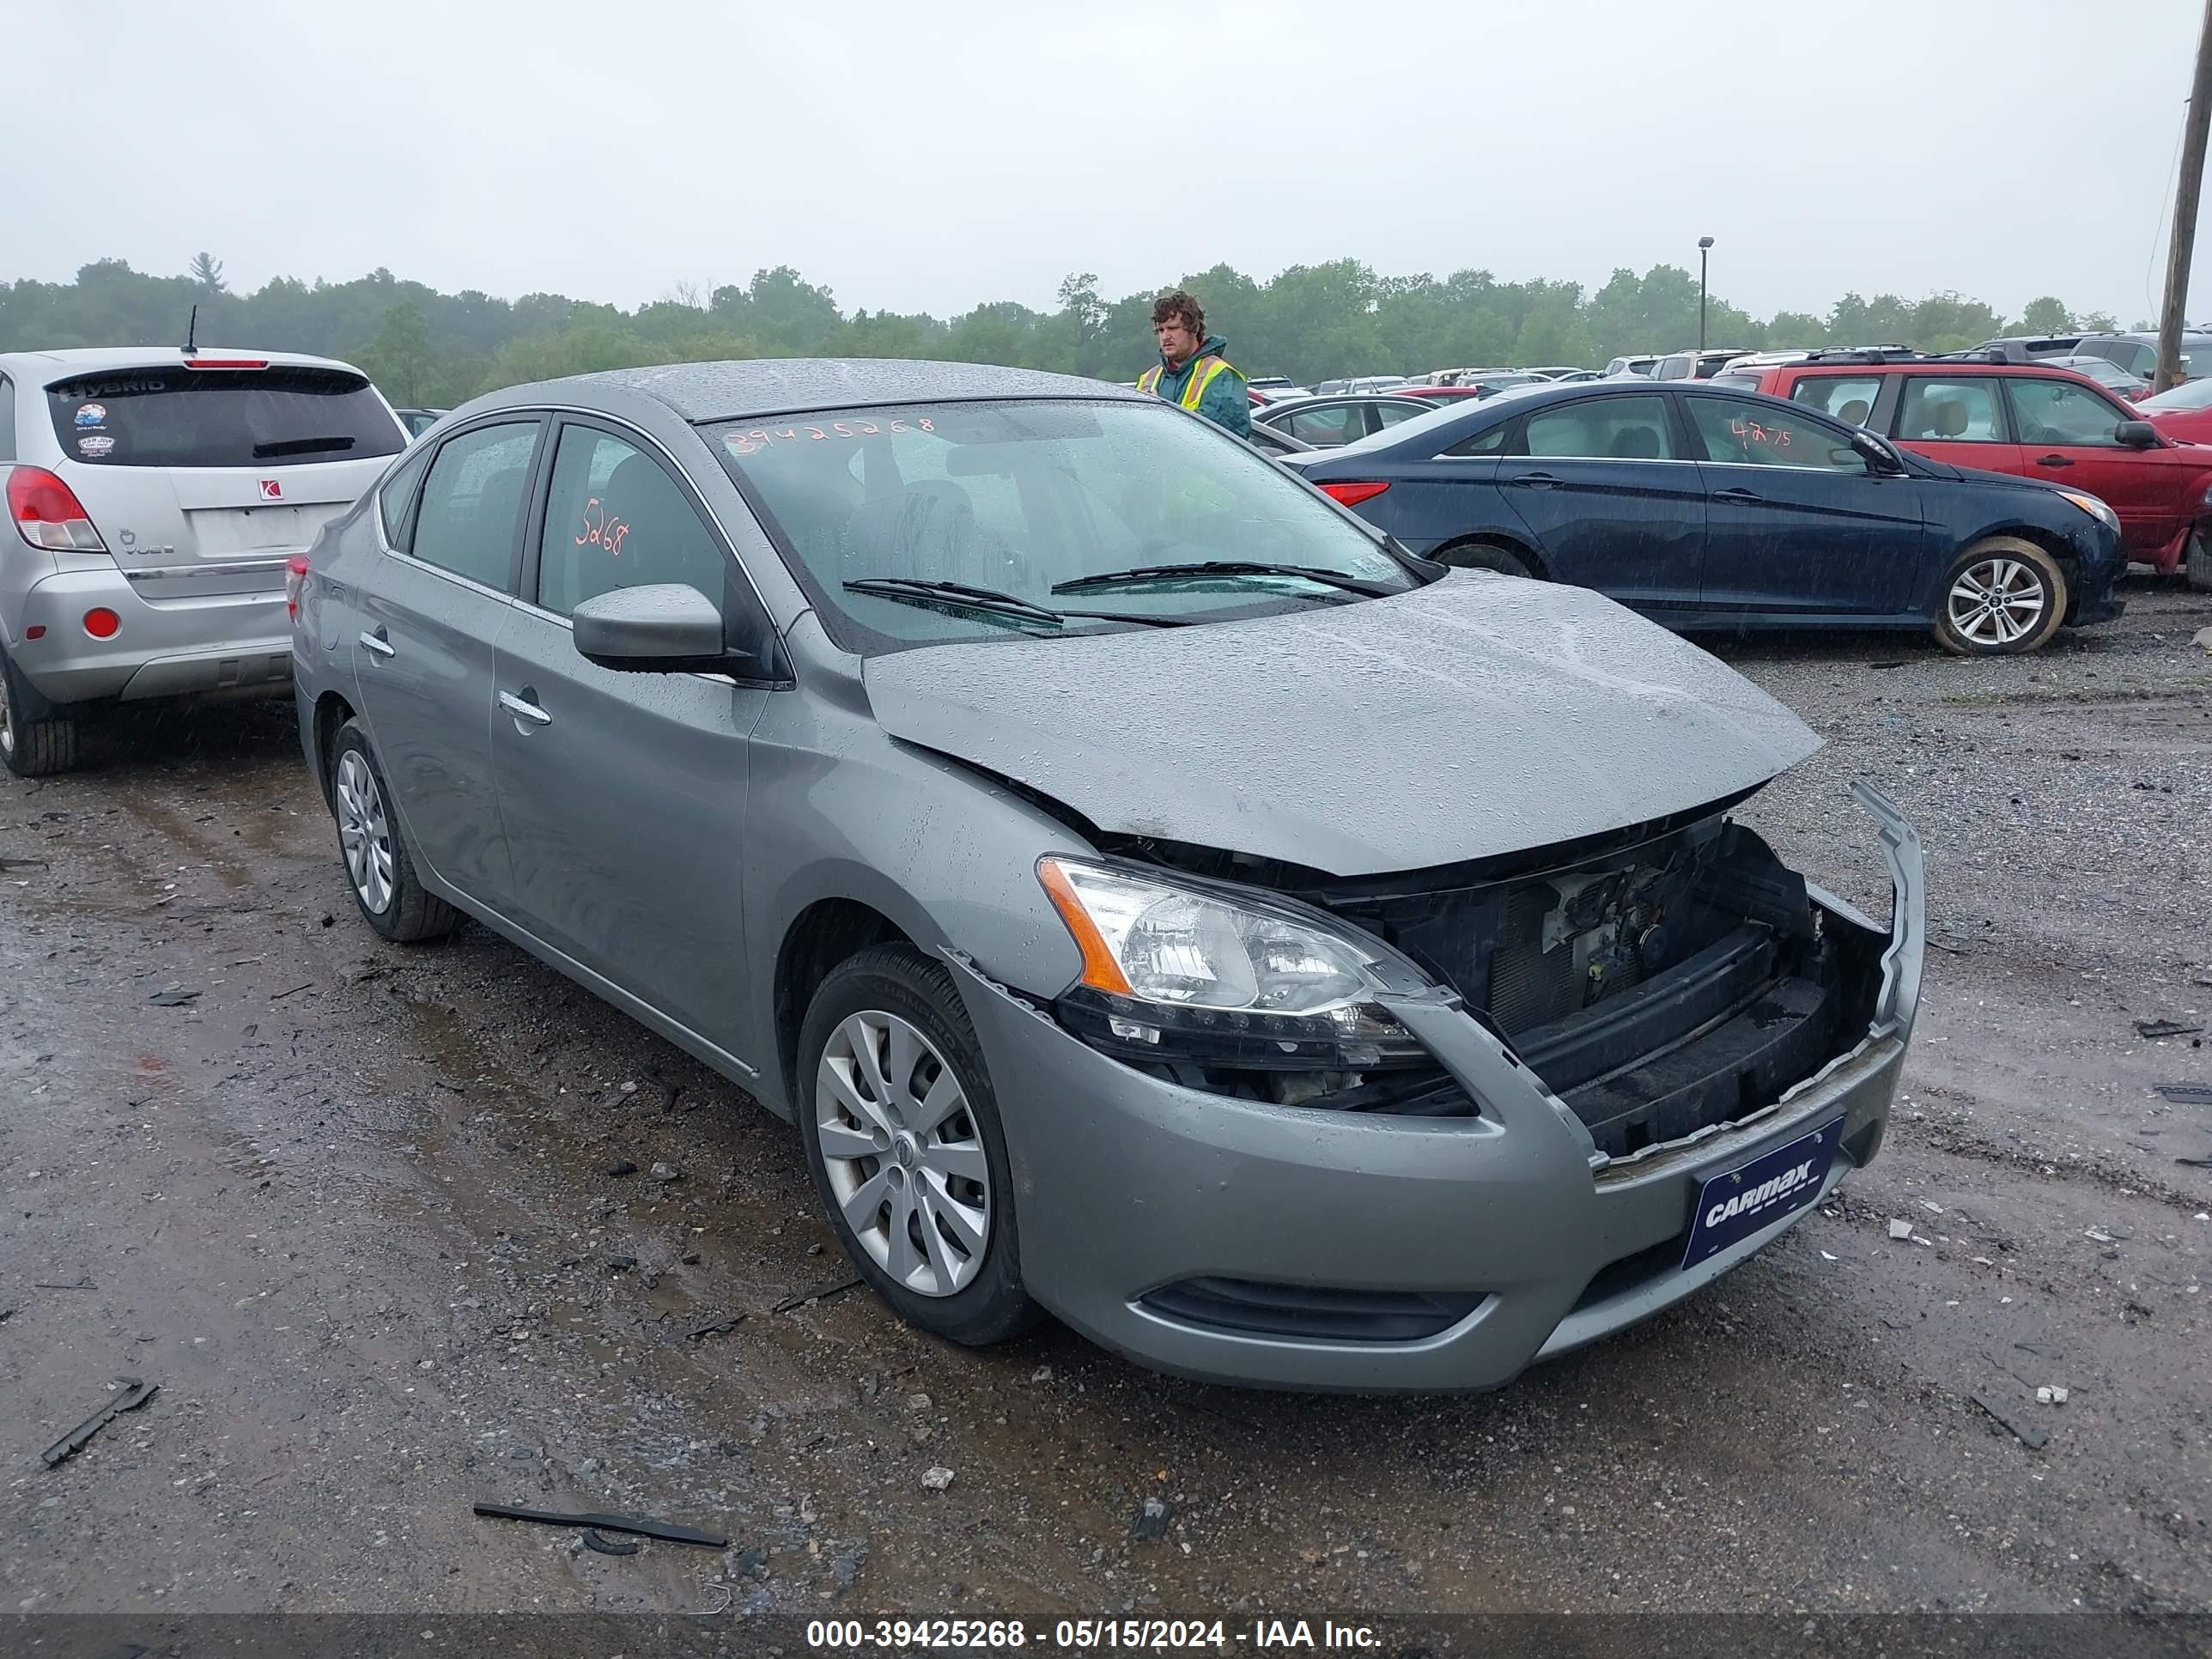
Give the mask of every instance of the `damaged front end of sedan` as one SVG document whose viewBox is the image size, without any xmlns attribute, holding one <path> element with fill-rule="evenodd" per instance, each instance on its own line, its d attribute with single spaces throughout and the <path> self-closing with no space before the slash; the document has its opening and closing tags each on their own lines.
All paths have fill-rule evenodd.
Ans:
<svg viewBox="0 0 2212 1659">
<path fill-rule="evenodd" d="M 1390 948 L 1364 964 L 1376 977 L 1373 1000 L 1344 997 L 1307 1009 L 1206 994 L 1191 984 L 1188 1006 L 1081 980 L 1054 1002 L 1060 1023 L 1095 1048 L 1182 1087 L 1274 1105 L 1406 1116 L 1480 1116 L 1482 1106 L 1388 1010 L 1388 995 L 1442 987 L 1564 1106 L 1589 1136 L 1594 1165 L 1628 1164 L 1753 1121 L 1871 1035 L 1909 1024 L 1917 995 L 1917 951 L 1908 986 L 1899 938 L 1785 866 L 1755 832 L 1729 816 L 1731 799 L 1659 822 L 1533 852 L 1383 878 L 1344 880 L 1279 862 L 1144 837 L 1100 837 L 1127 873 L 1145 866 L 1218 890 L 1224 905 L 1249 904 L 1256 889 L 1281 902 L 1285 920 L 1331 918 Z M 1900 908 L 1920 902 L 1917 838 L 1887 799 L 1864 784 L 1855 792 L 1878 821 Z M 1198 907 L 1187 902 L 1135 949 L 1194 967 L 1208 952 Z M 1850 1151 L 1859 1164 L 1874 1153 L 1875 1135 Z"/>
</svg>

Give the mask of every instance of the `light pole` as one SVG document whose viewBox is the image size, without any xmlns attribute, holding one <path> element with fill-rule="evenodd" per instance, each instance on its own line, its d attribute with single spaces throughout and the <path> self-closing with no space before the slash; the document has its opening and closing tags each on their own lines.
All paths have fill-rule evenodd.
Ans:
<svg viewBox="0 0 2212 1659">
<path fill-rule="evenodd" d="M 1699 354 L 1703 354 L 1706 343 L 1707 264 L 1710 250 L 1714 244 L 1714 238 L 1708 235 L 1700 238 L 1698 244 L 1700 255 L 1700 291 L 1699 323 L 1698 344 Z"/>
</svg>

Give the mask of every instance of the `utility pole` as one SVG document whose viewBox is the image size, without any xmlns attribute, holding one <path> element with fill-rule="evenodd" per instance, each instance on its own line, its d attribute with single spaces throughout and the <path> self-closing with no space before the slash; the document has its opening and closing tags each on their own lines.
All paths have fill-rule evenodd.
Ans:
<svg viewBox="0 0 2212 1659">
<path fill-rule="evenodd" d="M 1700 254 L 1700 300 L 1698 349 L 1701 356 L 1706 343 L 1707 277 L 1709 252 L 1714 244 L 1714 238 L 1709 235 L 1700 238 L 1698 244 Z M 2208 23 L 2212 23 L 2212 0 L 2208 0 Z"/>
<path fill-rule="evenodd" d="M 2173 220 L 2166 290 L 2160 317 L 2158 364 L 2153 389 L 2162 392 L 2182 380 L 2180 349 L 2203 171 L 2207 155 L 2208 124 L 2212 124 L 2212 0 L 2207 0 L 2188 109 Z"/>
</svg>

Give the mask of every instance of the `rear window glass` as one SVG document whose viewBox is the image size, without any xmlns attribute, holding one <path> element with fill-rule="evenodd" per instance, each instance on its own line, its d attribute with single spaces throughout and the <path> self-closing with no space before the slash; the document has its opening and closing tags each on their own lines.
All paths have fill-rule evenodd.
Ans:
<svg viewBox="0 0 2212 1659">
<path fill-rule="evenodd" d="M 246 370 L 193 369 L 179 365 L 113 371 L 76 377 L 46 388 L 52 419 L 65 458 L 93 465 L 192 468 L 270 468 L 390 456 L 405 447 L 406 436 L 363 377 L 339 371 L 307 367 Z"/>
</svg>

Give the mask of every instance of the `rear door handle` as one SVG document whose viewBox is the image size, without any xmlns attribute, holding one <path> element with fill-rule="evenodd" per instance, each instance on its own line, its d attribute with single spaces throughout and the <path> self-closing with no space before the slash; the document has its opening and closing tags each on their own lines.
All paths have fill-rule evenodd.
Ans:
<svg viewBox="0 0 2212 1659">
<path fill-rule="evenodd" d="M 540 726 L 550 725 L 553 716 L 530 696 L 505 691 L 498 693 L 497 702 L 500 707 L 516 718 Z"/>
<path fill-rule="evenodd" d="M 2070 459 L 2057 453 L 2052 453 L 2038 459 L 2036 465 L 2051 467 L 2068 467 L 2075 464 Z"/>
<path fill-rule="evenodd" d="M 376 655 L 387 659 L 396 656 L 396 648 L 390 643 L 386 628 L 380 627 L 373 632 L 364 631 L 358 635 L 358 643 Z"/>
</svg>

